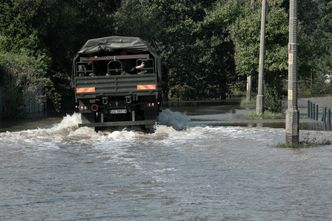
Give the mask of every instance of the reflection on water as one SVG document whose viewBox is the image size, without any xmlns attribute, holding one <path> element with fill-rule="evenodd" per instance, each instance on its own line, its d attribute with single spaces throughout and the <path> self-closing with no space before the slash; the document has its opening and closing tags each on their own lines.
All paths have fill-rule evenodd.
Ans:
<svg viewBox="0 0 332 221">
<path fill-rule="evenodd" d="M 96 132 L 89 128 L 78 128 L 80 115 L 65 116 L 60 123 L 44 128 L 0 133 L 0 220 L 325 220 L 332 220 L 332 162 L 332 146 L 293 150 L 276 148 L 275 145 L 284 141 L 284 130 L 270 128 L 218 127 L 192 126 L 186 117 L 175 112 L 173 121 L 172 112 L 168 112 L 164 120 L 169 125 L 158 125 L 155 134 L 147 134 L 132 131 Z M 307 131 L 301 135 L 329 138 L 331 133 Z M 182 126 L 174 128 L 173 123 Z"/>
</svg>

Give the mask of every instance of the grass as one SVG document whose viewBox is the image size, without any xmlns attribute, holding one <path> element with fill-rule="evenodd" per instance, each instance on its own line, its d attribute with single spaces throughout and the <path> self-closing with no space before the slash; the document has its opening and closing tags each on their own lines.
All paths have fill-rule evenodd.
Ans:
<svg viewBox="0 0 332 221">
<path fill-rule="evenodd" d="M 314 146 L 315 145 L 308 143 L 304 142 L 300 142 L 297 144 L 292 144 L 280 143 L 276 145 L 276 147 L 281 148 L 292 148 L 296 149 L 309 148 Z"/>
<path fill-rule="evenodd" d="M 251 99 L 250 101 L 247 101 L 246 98 L 242 98 L 240 103 L 240 107 L 242 108 L 249 109 L 255 109 L 256 105 L 256 103 L 255 99 Z"/>
<path fill-rule="evenodd" d="M 330 145 L 332 144 L 332 142 L 329 140 L 323 139 L 325 140 L 319 140 L 315 138 L 311 139 L 306 138 L 302 141 L 301 141 L 297 144 L 289 144 L 281 143 L 276 145 L 276 147 L 281 148 L 290 148 L 297 149 L 308 148 L 321 146 Z"/>
<path fill-rule="evenodd" d="M 246 115 L 246 119 L 249 120 L 263 120 L 280 119 L 284 119 L 285 117 L 284 113 L 275 113 L 267 111 L 265 112 L 261 115 L 257 115 L 256 113 L 250 113 Z"/>
</svg>

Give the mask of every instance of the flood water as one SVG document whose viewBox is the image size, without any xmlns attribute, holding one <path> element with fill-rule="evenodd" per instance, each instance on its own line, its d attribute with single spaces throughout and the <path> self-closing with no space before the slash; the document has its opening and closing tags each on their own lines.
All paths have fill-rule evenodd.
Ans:
<svg viewBox="0 0 332 221">
<path fill-rule="evenodd" d="M 80 116 L 76 114 L 67 116 L 57 122 L 52 118 L 49 123 L 44 118 L 42 129 L 20 129 L 0 133 L 0 220 L 196 220 L 332 220 L 332 145 L 305 149 L 285 149 L 275 147 L 279 143 L 284 142 L 285 135 L 283 129 L 257 127 L 253 128 L 239 127 L 212 127 L 201 125 L 192 125 L 185 115 L 168 111 L 162 117 L 163 125 L 158 125 L 154 135 L 131 131 L 97 132 L 88 128 L 78 128 Z M 302 137 L 317 137 L 329 139 L 331 132 L 307 132 L 300 133 Z"/>
</svg>

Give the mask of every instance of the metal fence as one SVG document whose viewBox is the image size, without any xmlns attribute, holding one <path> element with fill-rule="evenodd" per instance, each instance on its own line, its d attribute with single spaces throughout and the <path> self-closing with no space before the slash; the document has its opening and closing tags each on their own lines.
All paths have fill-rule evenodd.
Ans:
<svg viewBox="0 0 332 221">
<path fill-rule="evenodd" d="M 313 103 L 312 101 L 308 100 L 308 118 L 314 120 L 323 122 L 326 130 L 331 130 L 331 109 L 326 107 L 324 107 L 320 108 L 318 104 Z M 320 115 L 320 111 L 321 109 L 321 113 Z M 321 114 L 321 118 L 320 116 Z"/>
<path fill-rule="evenodd" d="M 44 112 L 45 106 L 44 104 L 37 101 L 36 97 L 37 97 L 39 93 L 37 92 L 26 92 L 23 100 L 24 106 L 24 112 L 30 114 L 38 114 Z"/>
<path fill-rule="evenodd" d="M 38 102 L 37 97 L 40 93 L 36 91 L 37 92 L 25 92 L 24 95 L 22 102 L 24 107 L 20 108 L 23 112 L 27 114 L 27 117 L 34 116 L 42 116 L 44 113 L 45 115 L 46 105 L 43 103 Z M 6 111 L 9 111 L 7 106 L 6 108 L 6 97 L 5 89 L 1 87 L 0 88 L 0 118 L 6 114 Z"/>
</svg>

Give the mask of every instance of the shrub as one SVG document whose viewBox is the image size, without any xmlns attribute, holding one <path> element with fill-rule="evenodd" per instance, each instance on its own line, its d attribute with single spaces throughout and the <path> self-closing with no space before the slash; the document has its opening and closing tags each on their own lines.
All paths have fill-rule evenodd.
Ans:
<svg viewBox="0 0 332 221">
<path fill-rule="evenodd" d="M 44 93 L 35 93 L 40 95 L 35 99 L 40 102 L 45 102 L 46 98 L 50 98 L 59 104 L 59 95 L 55 94 L 53 84 L 47 75 L 47 63 L 45 58 L 41 56 L 39 57 L 29 56 L 23 53 L 19 54 L 7 52 L 0 52 L 0 72 L 1 76 L 0 81 L 0 85 L 6 93 L 3 99 L 4 105 L 3 106 L 4 117 L 21 117 L 16 113 L 22 113 L 23 107 L 23 99 L 24 93 L 29 91 L 34 92 L 41 91 Z"/>
</svg>

